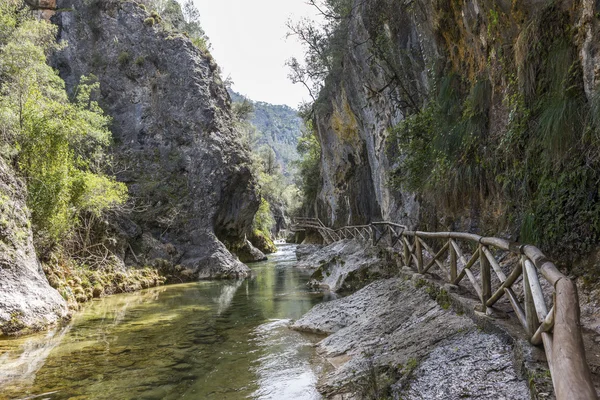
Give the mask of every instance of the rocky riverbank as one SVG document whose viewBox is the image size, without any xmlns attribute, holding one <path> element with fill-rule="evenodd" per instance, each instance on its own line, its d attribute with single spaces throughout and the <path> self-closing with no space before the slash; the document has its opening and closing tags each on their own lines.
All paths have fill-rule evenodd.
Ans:
<svg viewBox="0 0 600 400">
<path fill-rule="evenodd" d="M 387 252 L 383 249 L 364 244 L 356 240 L 347 239 L 326 246 L 310 245 L 298 246 L 296 253 L 299 260 L 297 267 L 314 270 L 310 284 L 314 286 L 337 292 L 353 292 L 363 287 L 374 280 L 392 276 L 393 272 L 387 259 Z"/>
<path fill-rule="evenodd" d="M 553 398 L 551 381 L 542 350 L 529 345 L 508 320 L 497 321 L 485 315 L 474 313 L 472 300 L 459 294 L 447 292 L 445 288 L 434 281 L 409 271 L 390 266 L 390 262 L 376 253 L 376 248 L 362 248 L 358 242 L 346 241 L 324 247 L 297 263 L 302 268 L 315 268 L 316 273 L 323 269 L 315 260 L 327 265 L 331 275 L 321 278 L 322 283 L 337 275 L 335 288 L 345 287 L 344 276 L 349 265 L 362 265 L 363 271 L 371 268 L 389 271 L 395 269 L 396 276 L 373 280 L 361 289 L 346 297 L 318 305 L 292 325 L 295 330 L 329 335 L 317 345 L 317 352 L 328 360 L 332 367 L 320 380 L 318 389 L 328 399 L 392 398 L 397 399 L 506 399 Z M 335 249 L 339 250 L 333 262 L 331 258 Z"/>
</svg>

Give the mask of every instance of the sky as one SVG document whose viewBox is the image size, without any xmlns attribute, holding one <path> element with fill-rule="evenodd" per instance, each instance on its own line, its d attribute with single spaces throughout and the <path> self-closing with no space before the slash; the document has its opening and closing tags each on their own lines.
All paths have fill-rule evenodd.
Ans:
<svg viewBox="0 0 600 400">
<path fill-rule="evenodd" d="M 291 18 L 296 21 L 302 17 L 316 18 L 316 11 L 302 0 L 193 0 L 201 14 L 201 24 L 212 44 L 211 53 L 223 71 L 222 75 L 223 79 L 230 76 L 234 83 L 232 89 L 256 101 L 262 101 L 274 104 L 285 104 L 296 109 L 303 100 L 309 100 L 309 94 L 301 84 L 294 85 L 287 77 L 289 70 L 285 65 L 286 60 L 294 56 L 303 60 L 303 48 L 292 36 L 286 40 L 286 21 Z"/>
</svg>

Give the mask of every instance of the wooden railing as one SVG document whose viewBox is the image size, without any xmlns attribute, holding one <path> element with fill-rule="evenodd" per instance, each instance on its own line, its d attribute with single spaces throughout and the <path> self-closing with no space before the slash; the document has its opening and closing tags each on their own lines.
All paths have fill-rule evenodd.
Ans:
<svg viewBox="0 0 600 400">
<path fill-rule="evenodd" d="M 379 222 L 361 226 L 349 226 L 334 230 L 327 227 L 320 220 L 303 218 L 294 220 L 297 229 L 313 229 L 319 232 L 327 244 L 344 239 L 356 239 L 371 242 L 375 245 L 383 244 L 398 251 L 405 265 L 422 274 L 435 272 L 444 280 L 454 285 L 468 284 L 479 299 L 481 312 L 493 307 L 505 297 L 531 343 L 544 346 L 557 400 L 585 400 L 598 398 L 592 382 L 591 374 L 586 360 L 580 321 L 580 311 L 576 286 L 535 246 L 519 244 L 502 239 L 457 232 L 430 232 L 410 231 L 405 226 L 387 222 Z"/>
</svg>

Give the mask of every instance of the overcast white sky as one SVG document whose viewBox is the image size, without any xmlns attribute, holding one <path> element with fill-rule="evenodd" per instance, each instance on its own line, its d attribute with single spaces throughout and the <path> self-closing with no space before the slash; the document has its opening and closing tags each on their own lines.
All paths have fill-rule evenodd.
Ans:
<svg viewBox="0 0 600 400">
<path fill-rule="evenodd" d="M 292 84 L 287 77 L 289 69 L 284 65 L 285 61 L 293 56 L 302 59 L 303 51 L 299 43 L 293 38 L 286 39 L 286 22 L 290 17 L 297 21 L 301 16 L 316 17 L 314 9 L 301 0 L 194 0 L 201 14 L 201 23 L 212 45 L 211 52 L 223 71 L 223 79 L 230 75 L 234 82 L 233 89 L 254 100 L 287 105 L 296 108 L 303 99 L 306 100 L 310 97 L 303 86 Z"/>
</svg>

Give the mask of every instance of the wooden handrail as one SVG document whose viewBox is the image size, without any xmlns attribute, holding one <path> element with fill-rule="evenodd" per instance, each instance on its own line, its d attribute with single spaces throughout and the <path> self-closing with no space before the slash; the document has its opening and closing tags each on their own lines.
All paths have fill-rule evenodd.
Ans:
<svg viewBox="0 0 600 400">
<path fill-rule="evenodd" d="M 387 246 L 399 251 L 405 265 L 422 274 L 437 268 L 444 280 L 459 286 L 465 277 L 481 301 L 481 310 L 485 311 L 505 296 L 532 344 L 537 345 L 543 344 L 552 378 L 557 400 L 593 400 L 598 398 L 592 382 L 591 373 L 586 359 L 580 322 L 580 308 L 575 284 L 566 276 L 535 246 L 524 245 L 499 238 L 459 232 L 433 232 L 411 231 L 406 226 L 386 221 L 374 222 L 369 225 L 348 226 L 332 230 L 316 218 L 295 218 L 294 225 L 317 230 L 327 244 L 343 239 L 369 240 L 375 245 L 385 242 Z M 505 273 L 500 261 L 494 255 L 493 250 L 515 255 L 517 260 L 509 273 Z M 547 306 L 539 276 L 543 277 L 553 289 L 551 307 Z M 522 303 L 512 288 L 518 283 L 521 276 L 524 298 Z M 471 244 L 474 248 L 470 257 L 466 257 L 458 242 Z M 426 238 L 444 242 L 436 248 L 425 243 Z M 491 277 L 493 271 L 499 283 L 494 287 Z M 474 271 L 477 265 L 479 269 L 478 276 Z"/>
</svg>

